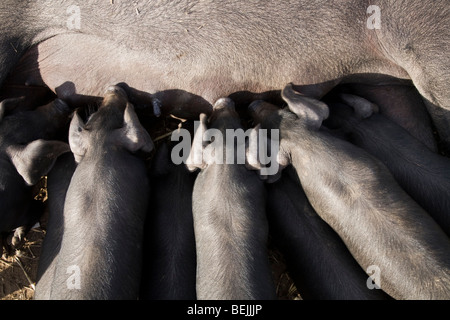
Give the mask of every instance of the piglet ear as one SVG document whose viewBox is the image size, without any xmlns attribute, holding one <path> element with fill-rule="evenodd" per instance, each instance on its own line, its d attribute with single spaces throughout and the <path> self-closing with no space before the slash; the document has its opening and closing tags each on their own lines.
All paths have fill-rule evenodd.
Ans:
<svg viewBox="0 0 450 320">
<path fill-rule="evenodd" d="M 369 117 L 374 113 L 379 113 L 379 106 L 361 97 L 354 95 L 342 93 L 339 96 L 340 99 L 348 105 L 352 107 L 356 115 L 359 119 L 364 119 Z"/>
<path fill-rule="evenodd" d="M 260 146 L 258 138 L 258 133 L 260 128 L 260 124 L 257 124 L 255 127 L 250 129 L 245 149 L 246 150 L 245 165 L 247 169 L 252 170 L 260 170 L 262 167 L 258 156 L 260 152 Z"/>
<path fill-rule="evenodd" d="M 116 136 L 116 142 L 120 145 L 124 146 L 128 150 L 133 153 L 140 150 L 144 152 L 149 153 L 154 149 L 154 145 L 152 140 L 150 136 L 144 127 L 140 123 L 137 115 L 134 110 L 134 106 L 128 102 L 124 112 L 124 123 L 123 127 L 119 129 L 115 132 Z"/>
<path fill-rule="evenodd" d="M 76 162 L 79 163 L 84 156 L 86 152 L 86 148 L 85 144 L 83 131 L 84 123 L 76 111 L 70 124 L 69 133 L 69 137 L 68 137 L 70 148 L 74 156 Z"/>
<path fill-rule="evenodd" d="M 6 99 L 0 102 L 0 122 L 1 122 L 4 116 L 7 111 L 11 111 L 15 109 L 19 104 L 25 101 L 25 97 L 22 96 L 22 97 Z"/>
<path fill-rule="evenodd" d="M 36 184 L 42 176 L 45 176 L 52 168 L 58 156 L 62 154 L 70 151 L 69 144 L 59 141 L 48 141 L 40 139 L 32 142 L 25 146 L 11 146 L 7 152 L 13 164 L 18 172 L 29 186 Z"/>
<path fill-rule="evenodd" d="M 199 126 L 196 125 L 194 136 L 192 143 L 191 149 L 188 157 L 185 162 L 186 166 L 189 171 L 194 171 L 198 168 L 205 169 L 207 165 L 203 158 L 203 152 L 208 144 L 208 142 L 203 141 L 203 135 L 207 129 L 207 118 L 206 114 L 202 113 L 201 112 L 200 117 Z"/>
<path fill-rule="evenodd" d="M 280 178 L 282 170 L 290 163 L 290 159 L 287 153 L 280 149 L 278 131 L 273 132 L 277 135 L 269 138 L 266 135 L 260 136 L 258 131 L 265 130 L 260 128 L 260 124 L 251 129 L 246 145 L 246 168 L 250 170 L 257 170 L 259 177 L 269 183 L 272 183 L 276 181 Z M 268 156 L 270 153 L 270 159 Z"/>
<path fill-rule="evenodd" d="M 294 113 L 307 124 L 310 128 L 315 129 L 319 129 L 322 124 L 322 121 L 328 118 L 329 114 L 328 106 L 324 103 L 318 100 L 301 94 L 297 92 L 293 89 L 292 83 L 289 83 L 282 91 L 282 98 L 288 105 L 289 110 Z"/>
<path fill-rule="evenodd" d="M 273 183 L 280 179 L 283 169 L 287 167 L 291 162 L 290 155 L 282 149 L 280 149 L 277 154 L 276 160 L 277 164 L 275 167 L 276 168 L 275 172 L 270 174 L 266 175 L 266 182 L 269 183 Z"/>
</svg>

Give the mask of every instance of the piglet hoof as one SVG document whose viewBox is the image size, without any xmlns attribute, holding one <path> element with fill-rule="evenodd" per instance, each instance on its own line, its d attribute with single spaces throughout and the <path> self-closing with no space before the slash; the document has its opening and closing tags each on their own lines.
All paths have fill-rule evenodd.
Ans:
<svg viewBox="0 0 450 320">
<path fill-rule="evenodd" d="M 379 111 L 379 107 L 375 104 L 361 97 L 349 94 L 341 93 L 339 96 L 342 101 L 351 107 L 352 107 L 355 113 L 360 119 L 364 119 L 369 117 L 374 113 L 378 113 Z"/>
<path fill-rule="evenodd" d="M 282 91 L 282 96 L 283 100 L 287 103 L 290 110 L 294 113 L 301 119 L 303 119 L 306 123 L 306 125 L 313 129 L 317 129 L 321 127 L 322 121 L 328 118 L 329 112 L 328 106 L 324 103 L 316 99 L 305 96 L 295 91 L 292 86 L 292 83 L 289 83 Z"/>
<path fill-rule="evenodd" d="M 25 241 L 25 237 L 29 229 L 28 227 L 24 226 L 15 229 L 14 232 L 9 235 L 7 241 L 8 245 L 14 250 L 19 250 L 23 245 Z"/>
</svg>

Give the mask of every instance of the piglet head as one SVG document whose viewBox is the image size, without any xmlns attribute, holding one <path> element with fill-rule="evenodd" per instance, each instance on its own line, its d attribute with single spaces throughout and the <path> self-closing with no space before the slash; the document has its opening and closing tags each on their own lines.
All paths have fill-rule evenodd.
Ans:
<svg viewBox="0 0 450 320">
<path fill-rule="evenodd" d="M 66 152 L 70 151 L 69 146 L 65 142 L 54 140 L 47 140 L 47 138 L 55 135 L 67 122 L 71 110 L 63 100 L 55 99 L 54 101 L 46 105 L 39 107 L 32 111 L 25 112 L 20 115 L 8 118 L 4 119 L 4 125 L 12 131 L 8 135 L 7 146 L 5 150 L 10 160 L 27 185 L 35 185 L 40 178 L 48 173 L 52 167 L 58 156 Z M 22 124 L 19 120 L 28 122 Z M 21 125 L 22 127 L 16 127 Z"/>
<path fill-rule="evenodd" d="M 270 183 L 277 181 L 280 177 L 283 168 L 288 165 L 289 158 L 285 157 L 285 153 L 280 144 L 280 125 L 282 110 L 276 106 L 264 101 L 258 100 L 251 103 L 248 108 L 251 115 L 256 126 L 250 130 L 246 154 L 246 167 L 251 170 L 257 170 L 260 177 Z"/>
<path fill-rule="evenodd" d="M 2 245 L 6 246 L 19 247 L 23 240 L 26 233 L 38 220 L 41 213 L 41 206 L 32 201 L 32 195 L 30 186 L 34 185 L 51 170 L 58 156 L 70 151 L 69 144 L 56 140 L 59 131 L 63 131 L 68 122 L 71 111 L 64 101 L 57 99 L 44 106 L 40 106 L 32 110 L 23 107 L 24 100 L 20 98 L 6 99 L 0 103 L 0 231 L 2 237 L 16 229 Z M 0 255 L 2 244 L 0 239 Z"/>
<path fill-rule="evenodd" d="M 102 103 L 98 110 L 85 123 L 77 112 L 75 113 L 70 125 L 69 132 L 69 144 L 78 164 L 87 154 L 95 154 L 107 148 L 123 148 L 132 153 L 139 151 L 149 153 L 153 150 L 154 145 L 149 134 L 141 124 L 132 104 L 128 101 L 127 96 L 124 90 L 117 86 L 112 86 L 107 89 Z"/>
<path fill-rule="evenodd" d="M 190 171 L 194 171 L 198 168 L 204 170 L 209 164 L 216 163 L 241 164 L 241 161 L 245 160 L 245 156 L 243 152 L 239 152 L 244 145 L 243 142 L 244 133 L 239 116 L 235 109 L 235 104 L 232 99 L 225 97 L 217 100 L 213 106 L 213 110 L 209 118 L 204 113 L 200 114 L 200 120 L 195 126 L 195 131 L 189 155 L 186 161 L 186 166 Z M 237 139 L 240 134 L 240 140 Z"/>
<path fill-rule="evenodd" d="M 258 143 L 253 142 L 253 147 L 249 148 L 247 155 L 248 168 L 260 171 L 267 166 L 261 160 L 261 150 L 265 148 L 270 154 L 272 159 L 276 159 L 276 165 L 277 171 L 271 170 L 269 175 L 260 175 L 269 182 L 274 182 L 281 176 L 281 170 L 291 163 L 291 148 L 303 141 L 297 141 L 299 135 L 291 136 L 291 132 L 299 130 L 318 130 L 322 123 L 322 121 L 328 117 L 329 110 L 326 104 L 320 101 L 297 92 L 293 88 L 292 84 L 288 84 L 282 91 L 282 97 L 289 107 L 281 109 L 269 103 L 262 101 L 255 101 L 250 104 L 249 109 L 251 115 L 255 123 L 257 124 L 250 135 L 250 142 L 254 141 L 258 135 Z M 259 134 L 261 130 L 270 130 L 270 134 L 266 144 L 261 143 L 262 138 Z M 278 145 L 274 140 L 278 139 Z M 274 146 L 279 146 L 279 148 L 274 148 Z"/>
</svg>

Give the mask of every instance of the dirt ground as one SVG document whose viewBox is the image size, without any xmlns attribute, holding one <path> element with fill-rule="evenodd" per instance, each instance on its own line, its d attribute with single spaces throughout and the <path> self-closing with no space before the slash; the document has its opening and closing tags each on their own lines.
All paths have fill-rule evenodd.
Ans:
<svg viewBox="0 0 450 320">
<path fill-rule="evenodd" d="M 0 260 L 0 299 L 5 300 L 29 300 L 33 298 L 34 292 L 34 283 L 35 283 L 41 245 L 44 237 L 44 232 L 40 229 L 32 229 L 27 236 L 25 244 L 21 250 L 17 252 L 16 256 L 11 256 L 7 257 L 4 253 Z"/>
</svg>

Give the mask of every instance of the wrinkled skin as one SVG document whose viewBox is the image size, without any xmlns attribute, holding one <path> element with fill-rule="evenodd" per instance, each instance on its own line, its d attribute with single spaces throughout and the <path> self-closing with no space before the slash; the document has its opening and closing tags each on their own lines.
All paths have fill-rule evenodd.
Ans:
<svg viewBox="0 0 450 320">
<path fill-rule="evenodd" d="M 327 122 L 334 128 L 338 128 L 347 134 L 349 141 L 362 148 L 383 162 L 403 189 L 434 218 L 448 236 L 450 236 L 450 159 L 433 152 L 424 144 L 411 135 L 401 127 L 381 114 L 370 112 L 361 116 L 363 105 L 366 101 L 360 97 L 356 97 L 348 102 L 336 102 L 330 105 L 331 114 Z"/>
<path fill-rule="evenodd" d="M 319 216 L 335 230 L 364 271 L 370 266 L 376 266 L 380 269 L 381 288 L 394 299 L 450 299 L 450 240 L 432 218 L 415 202 L 400 187 L 383 164 L 363 150 L 320 129 L 323 119 L 328 118 L 329 110 L 326 104 L 296 93 L 289 84 L 283 91 L 283 96 L 288 104 L 289 110 L 280 110 L 276 107 L 258 104 L 250 105 L 256 122 L 260 122 L 262 128 L 280 128 L 280 151 L 278 155 L 278 162 L 284 166 L 291 163 L 297 172 L 303 189 L 310 203 Z"/>
<path fill-rule="evenodd" d="M 284 170 L 280 179 L 273 183 L 267 184 L 268 193 L 267 208 L 270 233 L 275 244 L 281 251 L 285 257 L 288 269 L 302 298 L 302 299 L 327 300 L 345 300 L 386 299 L 390 298 L 380 289 L 368 289 L 367 284 L 368 276 L 357 263 L 334 230 L 321 219 L 310 205 L 300 185 L 293 168 L 290 166 Z"/>
<path fill-rule="evenodd" d="M 202 168 L 195 181 L 192 199 L 192 206 L 197 255 L 197 275 L 196 286 L 198 299 L 227 300 L 274 299 L 276 295 L 269 265 L 267 248 L 268 234 L 268 227 L 265 211 L 265 201 L 266 193 L 263 183 L 254 172 L 246 169 L 244 164 L 198 163 L 194 165 L 188 160 L 188 169 Z M 224 134 L 224 145 L 226 144 L 225 129 L 235 129 L 242 128 L 239 118 L 234 108 L 234 103 L 230 98 L 219 99 L 215 104 L 213 112 L 209 120 L 209 128 L 215 128 Z M 198 129 L 194 137 L 190 156 L 202 150 L 197 142 L 199 137 Z M 202 114 L 201 120 L 206 127 L 205 119 Z M 227 151 L 222 145 L 225 158 Z"/>
<path fill-rule="evenodd" d="M 62 101 L 58 99 L 33 111 L 16 111 L 9 114 L 10 110 L 2 103 L 0 108 L 0 232 L 3 237 L 14 229 L 20 227 L 9 242 L 15 248 L 20 247 L 23 241 L 23 237 L 38 220 L 41 212 L 32 199 L 32 186 L 38 182 L 40 178 L 48 173 L 59 155 L 70 151 L 69 146 L 64 142 L 53 140 L 46 140 L 56 138 L 62 129 L 67 128 L 71 109 Z M 17 100 L 19 109 L 22 100 Z"/>
<path fill-rule="evenodd" d="M 66 193 L 63 216 L 64 228 L 54 268 L 53 276 L 45 279 L 51 283 L 43 284 L 40 296 L 50 299 L 134 299 L 138 298 L 141 271 L 143 230 L 149 191 L 149 183 L 147 178 L 145 165 L 138 153 L 152 151 L 153 144 L 148 134 L 142 127 L 124 91 L 120 87 L 114 86 L 108 89 L 98 110 L 90 116 L 85 124 L 76 112 L 69 128 L 69 143 L 77 165 Z"/>
<path fill-rule="evenodd" d="M 368 83 L 377 83 L 386 75 L 399 79 L 411 80 L 426 100 L 427 106 L 443 140 L 448 146 L 450 142 L 449 120 L 450 95 L 447 89 L 450 78 L 450 58 L 448 54 L 450 43 L 450 6 L 447 0 L 409 1 L 379 0 L 374 3 L 356 0 L 330 2 L 316 1 L 264 1 L 263 5 L 258 3 L 201 1 L 178 2 L 168 1 L 141 1 L 131 4 L 125 1 L 82 1 L 73 9 L 71 1 L 63 1 L 57 4 L 41 1 L 20 1 L 4 0 L 0 5 L 0 85 L 15 66 L 20 70 L 20 79 L 8 82 L 20 85 L 47 86 L 61 97 L 100 96 L 110 83 L 127 82 L 131 87 L 154 94 L 151 100 L 168 112 L 177 111 L 186 116 L 198 116 L 199 112 L 210 112 L 212 103 L 221 97 L 232 95 L 237 104 L 247 104 L 256 99 L 280 98 L 276 93 L 288 82 L 307 87 L 302 91 L 319 98 L 338 83 L 348 81 Z M 366 26 L 372 15 L 368 10 L 369 5 L 377 5 L 380 9 L 380 29 L 371 29 Z"/>
<path fill-rule="evenodd" d="M 150 171 L 152 190 L 149 202 L 150 204 L 146 220 L 145 233 L 143 273 L 142 277 L 140 299 L 161 300 L 196 300 L 196 251 L 192 212 L 192 192 L 196 174 L 189 172 L 184 164 L 175 165 L 170 158 L 170 148 L 165 142 L 159 148 L 153 159 Z"/>
</svg>

